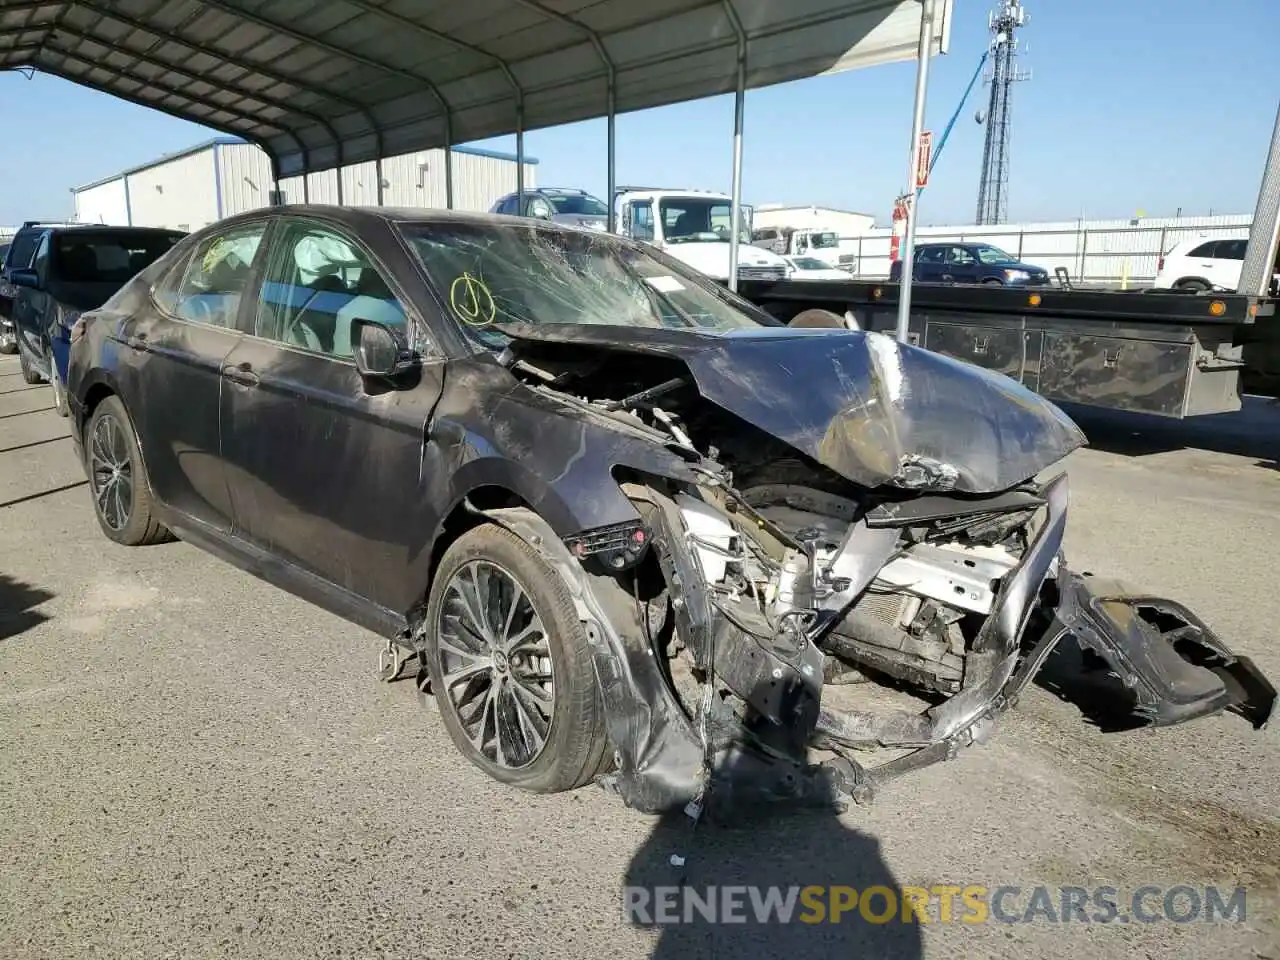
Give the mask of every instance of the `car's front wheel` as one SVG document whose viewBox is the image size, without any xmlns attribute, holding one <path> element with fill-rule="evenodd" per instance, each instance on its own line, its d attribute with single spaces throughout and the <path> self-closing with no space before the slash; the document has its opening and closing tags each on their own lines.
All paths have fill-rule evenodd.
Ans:
<svg viewBox="0 0 1280 960">
<path fill-rule="evenodd" d="M 117 397 L 109 396 L 96 406 L 85 428 L 84 439 L 85 465 L 96 516 L 103 531 L 109 539 L 124 545 L 134 546 L 161 542 L 172 537 L 154 516 L 151 491 L 134 428 L 125 407 Z"/>
<path fill-rule="evenodd" d="M 424 625 L 422 657 L 445 728 L 464 755 L 493 778 L 535 792 L 549 793 L 573 789 L 592 780 L 607 768 L 610 758 L 602 708 L 585 631 L 567 589 L 559 575 L 525 542 L 498 524 L 484 524 L 462 535 L 443 555 L 430 592 Z"/>
</svg>

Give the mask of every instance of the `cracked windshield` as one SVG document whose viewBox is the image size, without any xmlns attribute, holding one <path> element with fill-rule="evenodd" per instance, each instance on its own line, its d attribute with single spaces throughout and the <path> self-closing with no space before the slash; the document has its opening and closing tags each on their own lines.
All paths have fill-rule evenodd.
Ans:
<svg viewBox="0 0 1280 960">
<path fill-rule="evenodd" d="M 768 321 L 735 307 L 645 251 L 605 237 L 545 227 L 498 227 L 459 223 L 407 227 L 405 233 L 454 316 L 466 330 L 488 345 L 500 345 L 504 339 L 497 329 L 506 324 L 587 324 L 685 329 L 716 333 L 759 327 Z"/>
</svg>

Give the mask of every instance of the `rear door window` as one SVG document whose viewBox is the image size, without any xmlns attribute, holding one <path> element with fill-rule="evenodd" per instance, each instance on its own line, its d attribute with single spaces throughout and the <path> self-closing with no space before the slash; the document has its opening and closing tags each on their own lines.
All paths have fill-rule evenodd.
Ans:
<svg viewBox="0 0 1280 960">
<path fill-rule="evenodd" d="M 1247 240 L 1241 239 L 1234 240 L 1225 240 L 1218 243 L 1216 255 L 1220 259 L 1243 260 L 1247 249 Z"/>
<path fill-rule="evenodd" d="M 196 246 L 180 284 L 169 297 L 157 292 L 157 301 L 175 316 L 188 321 L 226 328 L 235 328 L 242 299 L 267 226 L 265 220 L 237 226 L 206 238 Z"/>
<path fill-rule="evenodd" d="M 1204 243 L 1194 248 L 1187 256 L 1197 258 L 1215 258 L 1217 255 L 1216 251 L 1218 246 L 1219 241 L 1214 240 Z"/>
</svg>

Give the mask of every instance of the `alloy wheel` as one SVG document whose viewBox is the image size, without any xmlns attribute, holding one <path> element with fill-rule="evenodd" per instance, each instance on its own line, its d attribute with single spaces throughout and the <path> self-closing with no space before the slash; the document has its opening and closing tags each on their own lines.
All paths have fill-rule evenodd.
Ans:
<svg viewBox="0 0 1280 960">
<path fill-rule="evenodd" d="M 134 480 L 127 442 L 122 426 L 109 413 L 96 418 L 90 440 L 90 482 L 96 506 L 103 520 L 110 529 L 119 531 L 128 524 L 131 513 Z"/>
<path fill-rule="evenodd" d="M 548 741 L 555 704 L 555 689 L 549 641 L 542 621 L 527 592 L 510 572 L 489 560 L 471 560 L 457 570 L 446 586 L 436 628 L 436 653 L 447 701 L 473 748 L 487 760 L 507 769 L 528 767 L 541 755 Z"/>
</svg>

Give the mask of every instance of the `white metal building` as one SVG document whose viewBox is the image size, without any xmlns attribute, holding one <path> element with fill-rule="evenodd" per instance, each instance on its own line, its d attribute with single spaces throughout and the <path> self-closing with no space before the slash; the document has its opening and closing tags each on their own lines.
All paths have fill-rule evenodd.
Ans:
<svg viewBox="0 0 1280 960">
<path fill-rule="evenodd" d="M 790 206 L 778 204 L 764 204 L 755 206 L 752 216 L 752 228 L 780 228 L 787 227 L 801 229 L 808 228 L 833 231 L 841 237 L 851 237 L 861 235 L 874 228 L 874 215 L 817 206 Z"/>
<path fill-rule="evenodd" d="M 76 222 L 165 227 L 193 231 L 225 217 L 271 204 L 272 177 L 268 156 L 257 146 L 236 138 L 220 137 L 72 190 Z M 487 210 L 498 197 L 516 190 L 516 156 L 467 146 L 453 148 L 454 208 L 475 211 Z M 382 162 L 382 203 L 387 206 L 443 208 L 446 204 L 444 151 L 438 149 L 390 157 Z M 337 169 L 318 173 L 280 181 L 281 203 L 338 203 Z M 342 167 L 342 201 L 348 205 L 376 205 L 378 201 L 377 169 L 374 161 Z M 525 156 L 525 189 L 535 186 L 536 159 Z"/>
</svg>

